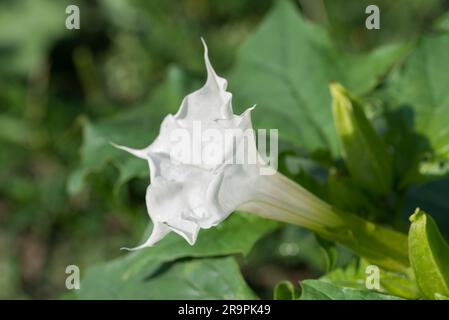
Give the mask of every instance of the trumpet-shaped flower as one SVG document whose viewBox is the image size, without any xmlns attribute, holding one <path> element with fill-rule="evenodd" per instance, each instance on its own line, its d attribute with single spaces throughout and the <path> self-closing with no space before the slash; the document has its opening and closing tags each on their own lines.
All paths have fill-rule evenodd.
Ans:
<svg viewBox="0 0 449 320">
<path fill-rule="evenodd" d="M 200 229 L 205 229 L 215 226 L 228 217 L 236 209 L 246 211 L 267 218 L 299 225 L 307 228 L 326 238 L 340 242 L 376 264 L 395 270 L 404 270 L 408 265 L 406 237 L 402 234 L 375 225 L 358 217 L 338 210 L 315 196 L 305 189 L 274 170 L 267 170 L 267 164 L 257 151 L 255 137 L 252 129 L 250 108 L 240 115 L 234 115 L 231 102 L 232 94 L 226 91 L 227 81 L 216 74 L 208 58 L 207 46 L 204 42 L 204 56 L 207 72 L 207 80 L 204 86 L 184 98 L 176 115 L 167 115 L 161 125 L 159 135 L 147 148 L 135 149 L 119 145 L 115 146 L 149 162 L 151 182 L 146 191 L 146 203 L 148 212 L 153 224 L 153 230 L 147 241 L 134 249 L 152 246 L 172 231 L 184 237 L 190 245 L 194 244 Z M 226 139 L 228 131 L 232 131 L 231 139 Z"/>
<path fill-rule="evenodd" d="M 167 115 L 161 125 L 159 134 L 153 143 L 143 149 L 134 149 L 119 145 L 115 146 L 148 161 L 150 170 L 151 183 L 147 189 L 146 196 L 147 209 L 154 225 L 152 233 L 146 242 L 135 249 L 153 245 L 171 231 L 176 232 L 187 240 L 189 244 L 194 245 L 200 228 L 209 228 L 218 224 L 240 205 L 252 199 L 255 194 L 254 186 L 259 184 L 261 164 L 265 164 L 258 155 L 250 115 L 253 108 L 250 108 L 240 115 L 234 115 L 232 108 L 232 94 L 226 91 L 227 81 L 216 74 L 208 58 L 207 45 L 203 42 L 205 51 L 204 56 L 207 72 L 207 81 L 203 87 L 185 97 L 176 115 Z M 192 142 L 193 150 L 184 144 L 185 133 L 188 138 L 195 137 L 197 141 Z M 248 155 L 246 162 L 235 163 L 237 154 Z M 226 139 L 226 131 L 233 133 L 229 143 L 222 142 Z M 194 135 L 200 125 L 205 134 Z"/>
</svg>

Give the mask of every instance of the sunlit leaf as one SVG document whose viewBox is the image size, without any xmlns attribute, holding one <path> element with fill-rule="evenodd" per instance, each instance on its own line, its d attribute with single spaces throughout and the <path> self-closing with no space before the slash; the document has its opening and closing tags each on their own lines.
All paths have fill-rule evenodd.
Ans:
<svg viewBox="0 0 449 320">
<path fill-rule="evenodd" d="M 449 296 L 449 246 L 441 234 L 433 219 L 428 215 L 419 209 L 409 218 L 412 222 L 409 233 L 409 241 L 410 259 L 411 263 L 419 289 L 428 299 L 435 299 L 437 295 Z"/>
<path fill-rule="evenodd" d="M 401 68 L 397 69 L 387 84 L 387 90 L 389 97 L 388 103 L 390 110 L 390 129 L 395 135 L 395 140 L 399 150 L 395 155 L 402 166 L 409 166 L 408 170 L 418 170 L 422 174 L 432 176 L 439 176 L 446 175 L 449 171 L 447 163 L 449 159 L 449 131 L 448 127 L 449 119 L 449 91 L 447 87 L 449 80 L 449 74 L 446 70 L 448 65 L 447 52 L 449 52 L 449 34 L 445 33 L 438 35 L 430 35 L 420 39 L 418 45 L 408 57 Z M 411 183 L 418 178 L 411 176 L 403 176 L 404 183 Z"/>
<path fill-rule="evenodd" d="M 79 298 L 86 299 L 194 299 L 200 300 L 205 299 L 256 299 L 257 297 L 246 284 L 239 271 L 238 265 L 232 257 L 197 259 L 184 261 L 174 264 L 161 271 L 153 270 L 154 273 L 142 274 L 138 277 L 126 279 L 120 287 L 114 286 L 114 276 L 120 275 L 109 269 L 101 269 L 91 270 L 87 275 L 79 294 Z M 110 276 L 105 278 L 104 273 Z"/>
<path fill-rule="evenodd" d="M 185 292 L 181 293 L 174 292 L 169 297 L 169 291 L 158 296 L 158 286 L 153 284 L 169 270 L 179 270 L 183 272 L 191 266 L 195 269 L 195 276 L 204 267 L 204 277 L 205 285 L 212 285 L 215 277 L 220 277 L 221 267 L 214 273 L 212 269 L 221 264 L 216 260 L 212 260 L 205 265 L 201 260 L 183 263 L 181 267 L 177 264 L 187 259 L 210 257 L 237 254 L 247 254 L 258 239 L 274 229 L 277 224 L 273 222 L 242 214 L 235 214 L 218 226 L 200 233 L 195 246 L 191 246 L 183 239 L 174 233 L 170 234 L 154 247 L 143 249 L 133 253 L 127 254 L 123 257 L 88 269 L 82 283 L 79 298 L 138 298 L 137 292 L 148 292 L 140 298 L 153 296 L 153 298 L 187 299 L 196 297 Z M 229 277 L 241 277 L 233 262 L 226 261 L 230 266 Z M 226 291 L 220 292 L 221 288 L 217 288 L 214 294 L 221 294 L 223 298 L 230 293 Z M 175 273 L 170 272 L 168 277 L 171 278 Z M 144 280 L 149 278 L 153 279 L 153 282 Z M 236 296 L 232 298 L 238 299 L 240 297 Z M 249 298 L 254 296 L 245 296 Z"/>
<path fill-rule="evenodd" d="M 337 80 L 357 95 L 363 95 L 373 88 L 388 69 L 404 53 L 404 46 L 392 46 L 381 48 L 367 54 L 351 55 L 342 52 L 337 49 L 324 29 L 305 20 L 295 7 L 289 1 L 279 1 L 274 8 L 261 24 L 254 34 L 249 37 L 239 52 L 237 64 L 232 73 L 229 82 L 236 99 L 235 105 L 242 110 L 246 106 L 257 104 L 257 108 L 253 114 L 253 122 L 259 128 L 277 128 L 281 138 L 312 151 L 320 149 L 337 154 L 337 139 L 332 121 L 331 102 L 328 86 L 330 81 Z"/>
</svg>

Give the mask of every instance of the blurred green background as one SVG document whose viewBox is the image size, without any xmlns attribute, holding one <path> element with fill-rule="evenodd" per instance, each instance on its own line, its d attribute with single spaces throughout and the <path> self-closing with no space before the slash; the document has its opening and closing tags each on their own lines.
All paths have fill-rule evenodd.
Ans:
<svg viewBox="0 0 449 320">
<path fill-rule="evenodd" d="M 65 292 L 65 267 L 74 263 L 81 268 L 122 255 L 118 248 L 137 244 L 148 224 L 143 198 L 148 180 L 146 176 L 130 179 L 120 176 L 115 166 L 108 165 L 84 176 L 78 171 L 83 134 L 87 134 L 86 123 L 147 106 L 154 98 L 155 89 L 167 79 L 178 79 L 184 95 L 205 79 L 200 36 L 204 37 L 208 43 L 211 59 L 218 73 L 224 75 L 233 67 L 237 50 L 270 9 L 275 1 L 267 0 L 239 0 L 217 1 L 195 0 L 163 1 L 127 0 L 65 1 L 43 0 L 0 0 L 0 298 L 58 298 Z M 327 29 L 338 47 L 349 52 L 364 52 L 379 45 L 413 40 L 449 9 L 449 2 L 441 0 L 400 0 L 390 1 L 336 0 L 300 0 L 292 2 L 305 17 Z M 262 297 L 270 297 L 273 286 L 281 279 L 295 280 L 319 276 L 324 271 L 324 259 L 312 234 L 291 226 L 286 226 L 259 242 L 248 259 L 243 262 L 243 272 L 250 286 Z M 381 9 L 381 30 L 368 31 L 365 27 L 365 7 L 376 3 Z M 65 29 L 65 9 L 68 4 L 77 4 L 81 12 L 81 30 Z M 174 94 L 171 108 L 176 110 L 180 102 Z"/>
</svg>

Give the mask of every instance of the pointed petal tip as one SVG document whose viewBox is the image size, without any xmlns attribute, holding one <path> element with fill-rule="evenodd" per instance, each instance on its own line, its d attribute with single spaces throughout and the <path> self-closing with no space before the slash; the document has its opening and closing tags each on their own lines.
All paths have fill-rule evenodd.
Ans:
<svg viewBox="0 0 449 320">
<path fill-rule="evenodd" d="M 257 106 L 255 103 L 254 105 L 248 108 L 239 115 L 239 117 L 244 117 L 251 113 L 256 107 Z"/>
<path fill-rule="evenodd" d="M 199 230 L 194 233 L 195 234 L 189 234 L 191 235 L 178 231 L 180 230 L 174 230 L 176 233 L 183 237 L 190 246 L 194 246 L 196 242 L 198 233 Z"/>
<path fill-rule="evenodd" d="M 141 249 L 153 247 L 155 243 L 151 243 L 147 242 L 140 245 L 132 248 L 126 247 L 121 247 L 120 250 L 127 251 L 134 251 L 141 250 Z"/>
<path fill-rule="evenodd" d="M 205 41 L 204 37 L 201 36 L 200 38 L 202 43 L 205 50 L 206 52 L 207 50 L 207 45 Z"/>
<path fill-rule="evenodd" d="M 201 41 L 203 45 L 204 54 L 204 58 L 206 63 L 207 64 L 205 65 L 210 64 L 210 63 L 208 55 L 208 48 L 206 43 L 203 37 L 201 37 Z"/>
<path fill-rule="evenodd" d="M 118 149 L 125 150 L 126 152 L 128 148 L 129 149 L 128 147 L 121 145 L 115 143 L 111 141 L 109 141 L 109 144 Z"/>
<path fill-rule="evenodd" d="M 197 241 L 198 235 L 200 229 L 198 226 L 198 228 L 193 234 L 188 237 L 186 237 L 187 242 L 192 246 L 195 245 L 196 241 Z"/>
<path fill-rule="evenodd" d="M 116 148 L 119 148 L 120 150 L 121 146 L 111 141 L 109 141 L 109 144 Z"/>
<path fill-rule="evenodd" d="M 197 236 L 195 235 L 192 237 L 184 237 L 183 235 L 183 237 L 187 242 L 190 246 L 194 246 L 196 242 L 197 238 Z"/>
<path fill-rule="evenodd" d="M 139 149 L 135 149 L 121 145 L 117 144 L 113 142 L 109 142 L 110 144 L 116 148 L 123 150 L 135 156 L 140 158 L 145 159 L 147 158 L 143 150 Z"/>
</svg>

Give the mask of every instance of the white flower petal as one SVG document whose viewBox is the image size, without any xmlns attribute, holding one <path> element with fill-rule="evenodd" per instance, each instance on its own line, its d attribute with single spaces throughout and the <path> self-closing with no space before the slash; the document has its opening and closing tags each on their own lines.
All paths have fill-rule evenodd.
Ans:
<svg viewBox="0 0 449 320">
<path fill-rule="evenodd" d="M 152 144 L 142 150 L 116 145 L 115 146 L 149 162 L 151 177 L 151 183 L 147 190 L 146 199 L 148 213 L 154 224 L 152 234 L 146 242 L 137 248 L 153 245 L 160 240 L 170 231 L 174 231 L 186 239 L 189 244 L 194 244 L 200 229 L 206 229 L 216 225 L 225 219 L 240 205 L 252 199 L 257 193 L 254 187 L 258 184 L 260 160 L 258 156 L 251 121 L 251 112 L 254 107 L 250 108 L 240 115 L 234 115 L 232 109 L 232 94 L 226 91 L 227 81 L 216 74 L 208 58 L 207 47 L 203 39 L 204 49 L 204 56 L 207 72 L 207 81 L 203 87 L 185 97 L 176 115 L 168 115 L 161 124 L 159 135 Z M 221 144 L 213 139 L 213 134 L 207 139 L 200 137 L 200 150 L 207 150 L 203 156 L 207 157 L 215 157 L 216 162 L 209 162 L 201 158 L 200 163 L 175 152 L 180 143 L 173 140 L 173 135 L 178 129 L 194 137 L 199 125 L 204 129 L 224 135 L 225 130 L 232 129 L 235 135 L 231 137 L 237 143 Z M 253 159 L 237 157 L 253 153 Z M 212 148 L 206 148 L 218 146 L 218 152 Z M 193 156 L 198 156 L 198 152 L 193 151 Z"/>
<path fill-rule="evenodd" d="M 123 250 L 133 251 L 141 249 L 147 247 L 151 247 L 162 239 L 170 232 L 170 228 L 169 228 L 165 225 L 161 223 L 154 223 L 152 232 L 149 238 L 142 244 L 136 247 L 132 248 L 125 248 L 127 247 L 120 248 Z"/>
</svg>

